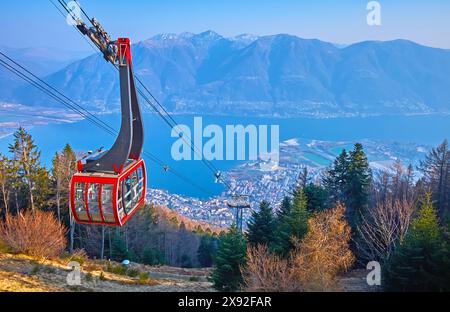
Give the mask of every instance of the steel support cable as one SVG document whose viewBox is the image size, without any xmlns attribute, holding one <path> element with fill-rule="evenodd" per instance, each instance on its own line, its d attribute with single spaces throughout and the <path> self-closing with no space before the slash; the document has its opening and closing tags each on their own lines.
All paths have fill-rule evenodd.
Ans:
<svg viewBox="0 0 450 312">
<path fill-rule="evenodd" d="M 213 195 L 201 187 L 192 182 L 189 182 L 189 179 L 185 177 L 161 161 L 155 156 L 149 153 L 144 151 L 144 155 L 145 155 L 158 164 L 164 168 L 169 168 L 168 171 L 175 175 L 179 178 L 199 189 L 203 192 L 211 196 Z M 165 117 L 163 114 L 161 114 L 157 108 L 151 102 L 139 88 L 137 88 L 139 93 L 152 108 L 152 109 L 156 111 L 165 122 L 172 128 L 169 121 Z M 76 21 L 75 17 L 72 15 L 65 2 L 61 0 L 58 1 L 72 18 L 75 22 Z M 78 28 L 74 26 L 77 31 L 97 54 L 99 50 L 93 47 L 92 43 L 87 40 L 84 35 L 80 32 Z M 56 5 L 52 0 L 49 0 L 61 14 L 65 19 L 66 17 Z M 78 4 L 82 10 L 84 15 L 88 18 L 91 24 L 93 23 L 83 8 Z M 113 63 L 112 65 L 118 70 L 117 66 Z"/>
<path fill-rule="evenodd" d="M 69 108 L 88 120 L 93 123 L 100 127 L 106 131 L 110 131 L 110 130 L 104 127 L 99 123 L 94 120 L 93 120 L 87 115 L 86 115 L 79 111 L 72 105 L 56 95 L 41 85 L 34 81 L 29 77 L 28 77 L 23 73 L 4 61 L 0 59 L 0 65 L 23 80 L 24 80 L 50 97 L 55 100 L 55 101 L 60 102 L 65 106 Z"/>
<path fill-rule="evenodd" d="M 148 105 L 168 124 L 171 129 L 175 129 L 179 125 L 177 124 L 173 125 L 167 118 L 151 101 L 145 94 L 141 89 L 137 88 L 138 92 L 147 104 Z M 192 142 L 188 142 L 184 136 L 181 136 L 179 132 L 177 132 L 177 133 L 184 142 L 188 144 L 191 149 L 194 153 L 197 153 L 194 148 L 195 146 Z M 210 163 L 204 161 L 207 161 L 203 159 L 204 163 L 213 174 L 215 175 L 219 172 L 215 168 L 210 166 Z M 150 91 L 145 87 L 138 77 L 134 76 L 138 81 L 147 91 L 150 95 L 154 98 Z M 173 120 L 173 118 L 167 113 L 165 114 L 169 116 L 169 118 Z M 113 64 L 114 68 L 118 69 L 116 65 Z M 222 182 L 226 185 L 225 181 Z M 163 107 L 162 105 L 159 106 Z"/>
<path fill-rule="evenodd" d="M 97 52 L 98 54 L 98 49 L 88 40 L 87 39 L 80 31 L 75 25 L 72 25 L 81 36 L 82 36 L 83 40 L 87 42 L 96 54 Z M 64 13 L 53 1 L 54 0 L 49 0 L 49 1 L 59 12 L 63 17 L 65 20 L 67 17 Z M 71 14 L 71 16 L 73 20 L 73 16 Z M 66 10 L 67 12 L 67 9 Z M 70 15 L 70 12 L 69 13 Z"/>
<path fill-rule="evenodd" d="M 84 110 L 85 112 L 79 110 L 61 97 L 57 95 L 48 89 L 44 86 L 35 81 L 24 73 L 15 68 L 11 65 L 0 59 L 0 65 L 23 80 L 27 82 L 47 95 L 56 101 L 61 103 L 89 121 L 90 122 L 103 130 L 112 136 L 117 136 L 117 132 L 112 128 L 87 110 Z M 180 179 L 203 192 L 204 193 L 212 197 L 212 194 L 192 181 L 182 175 L 173 169 L 172 168 L 168 168 L 166 164 L 154 155 L 148 152 L 144 152 L 144 155 L 154 162 L 162 167 L 176 176 Z M 20 67 L 28 73 L 29 72 L 33 78 L 34 75 L 21 65 L 17 63 Z M 51 86 L 46 83 L 48 87 L 59 92 Z M 9 59 L 4 53 L 0 52 L 1 55 L 3 55 Z M 63 97 L 68 98 L 64 94 Z M 96 119 L 91 118 L 95 117 Z"/>
<path fill-rule="evenodd" d="M 0 55 L 1 55 L 17 66 L 19 67 L 30 75 L 35 79 L 58 94 L 60 96 L 77 108 L 77 112 L 81 113 L 82 112 L 87 115 L 88 115 L 97 122 L 104 125 L 105 127 L 110 129 L 112 131 L 116 132 L 116 130 L 93 114 L 88 111 L 83 107 L 74 101 L 63 94 L 58 90 L 52 86 L 42 79 L 40 78 L 20 64 L 12 59 L 2 52 L 0 50 Z"/>
<path fill-rule="evenodd" d="M 156 98 L 139 78 L 135 74 L 134 77 L 138 82 L 147 92 L 156 103 L 162 110 L 164 114 L 150 101 L 138 87 L 138 91 L 145 101 L 149 104 L 152 109 L 156 111 L 161 118 L 166 122 L 171 129 L 174 129 L 178 124 L 165 108 Z M 219 171 L 210 161 L 205 160 L 202 156 L 202 154 L 192 141 L 188 142 L 184 136 L 180 136 L 184 142 L 188 144 L 193 152 L 202 159 L 202 161 L 217 178 Z M 67 6 L 67 3 L 63 0 L 57 0 L 69 14 L 70 14 L 74 21 L 76 21 L 76 18 Z M 92 25 L 92 21 L 84 9 L 76 2 L 79 7 L 88 20 Z M 222 181 L 225 185 L 226 185 L 226 181 Z M 114 63 L 113 66 L 117 68 Z M 167 120 L 166 116 L 169 118 Z"/>
<path fill-rule="evenodd" d="M 173 130 L 178 124 L 163 106 L 150 91 L 136 75 L 133 75 L 138 82 L 147 92 L 157 104 L 169 118 L 168 120 L 164 115 L 150 100 L 144 93 L 143 91 L 137 88 L 139 93 L 150 106 L 168 125 Z M 231 186 L 219 175 L 219 171 L 210 161 L 203 159 L 201 151 L 199 155 L 198 149 L 193 142 L 187 142 L 184 136 L 180 136 L 182 140 L 190 146 L 191 150 L 199 156 L 207 167 L 214 175 L 220 181 L 224 184 L 229 191 L 233 193 Z M 68 9 L 66 2 L 63 0 L 58 0 L 58 1 L 68 13 L 76 22 L 76 19 L 72 12 Z M 81 7 L 77 2 L 84 15 L 88 18 L 91 24 L 93 24 L 86 12 Z M 82 33 L 77 28 L 78 32 L 84 37 Z M 117 70 L 117 67 L 114 63 L 113 65 Z"/>
<path fill-rule="evenodd" d="M 171 129 L 175 129 L 178 125 L 170 115 L 160 103 L 159 105 L 166 113 L 167 117 L 159 110 L 156 106 L 145 94 L 140 88 L 137 88 L 138 93 L 139 93 L 149 107 L 155 111 L 165 122 Z M 197 153 L 199 152 L 195 150 L 195 146 L 192 141 L 188 142 L 185 137 L 181 135 L 179 131 L 176 132 L 184 142 L 189 145 L 190 149 L 200 157 L 203 155 Z M 218 170 L 212 166 L 212 164 L 204 161 L 207 161 L 203 159 L 204 163 L 213 174 L 217 174 Z M 135 78 L 145 89 L 152 97 L 155 101 L 155 102 L 159 103 L 138 77 L 134 75 Z M 112 64 L 115 69 L 118 70 L 118 65 Z"/>
<path fill-rule="evenodd" d="M 77 0 L 74 0 L 76 4 L 77 4 L 84 16 L 88 19 L 91 24 L 92 24 L 92 20 L 87 14 L 83 8 Z"/>
<path fill-rule="evenodd" d="M 170 124 L 169 122 L 169 126 L 173 129 L 176 129 L 179 125 L 164 107 L 153 95 L 140 79 L 135 74 L 135 77 L 138 82 L 147 92 L 151 97 L 169 118 L 172 123 Z M 184 136 L 180 137 L 188 144 L 193 152 L 199 156 L 207 167 L 216 175 L 219 171 L 212 163 L 204 159 L 203 159 L 201 150 L 199 153 L 199 150 L 197 146 L 192 142 L 192 138 L 190 138 L 191 142 L 187 142 L 184 138 Z M 149 104 L 150 101 L 147 97 L 146 100 Z M 179 131 L 177 134 L 180 135 Z M 154 105 L 151 106 L 154 107 Z"/>
</svg>

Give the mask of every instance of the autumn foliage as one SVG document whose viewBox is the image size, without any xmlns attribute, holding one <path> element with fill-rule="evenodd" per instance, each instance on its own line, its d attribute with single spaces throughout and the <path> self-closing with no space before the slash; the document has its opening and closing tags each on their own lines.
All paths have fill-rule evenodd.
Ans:
<svg viewBox="0 0 450 312">
<path fill-rule="evenodd" d="M 296 247 L 292 255 L 293 274 L 296 280 L 300 281 L 304 289 L 308 291 L 323 291 L 334 290 L 336 286 L 336 277 L 340 274 L 346 272 L 354 264 L 354 257 L 349 247 L 349 242 L 351 238 L 351 229 L 344 217 L 345 207 L 339 203 L 336 208 L 319 213 L 309 220 L 309 231 L 302 241 L 296 243 Z"/>
<path fill-rule="evenodd" d="M 66 247 L 67 241 L 65 235 L 67 231 L 65 227 L 56 219 L 53 213 L 36 210 L 35 212 L 27 211 L 16 216 L 6 216 L 5 220 L 0 223 L 0 239 L 16 252 L 26 254 L 38 258 L 51 258 L 59 256 L 63 252 Z"/>
<path fill-rule="evenodd" d="M 325 211 L 315 214 L 309 221 L 308 231 L 303 240 L 294 242 L 295 247 L 288 259 L 283 259 L 270 252 L 267 247 L 260 245 L 249 249 L 247 253 L 247 265 L 243 271 L 246 284 L 246 290 L 253 291 L 328 291 L 337 289 L 336 280 L 339 275 L 350 269 L 354 262 L 354 257 L 349 246 L 351 235 L 350 227 L 344 217 L 345 207 L 339 204 L 335 209 Z"/>
</svg>

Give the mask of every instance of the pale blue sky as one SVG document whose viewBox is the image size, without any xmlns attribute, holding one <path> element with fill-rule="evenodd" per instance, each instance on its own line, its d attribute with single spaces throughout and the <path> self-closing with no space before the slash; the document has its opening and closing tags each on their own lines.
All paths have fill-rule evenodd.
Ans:
<svg viewBox="0 0 450 312">
<path fill-rule="evenodd" d="M 426 45 L 450 49 L 450 0 L 380 0 L 382 7 L 382 27 L 369 27 L 366 22 L 366 6 L 369 0 L 193 0 L 80 0 L 81 4 L 91 16 L 97 17 L 113 37 L 126 36 L 131 38 L 133 42 L 145 39 L 159 33 L 201 32 L 210 29 L 226 36 L 232 36 L 243 33 L 250 33 L 260 35 L 287 33 L 306 38 L 316 38 L 326 41 L 346 44 L 366 40 L 409 39 Z M 15 0 L 1 3 L 0 36 L 0 44 L 15 47 L 27 47 L 31 46 L 56 47 L 73 50 L 88 50 L 89 46 L 65 21 L 48 0 Z"/>
</svg>

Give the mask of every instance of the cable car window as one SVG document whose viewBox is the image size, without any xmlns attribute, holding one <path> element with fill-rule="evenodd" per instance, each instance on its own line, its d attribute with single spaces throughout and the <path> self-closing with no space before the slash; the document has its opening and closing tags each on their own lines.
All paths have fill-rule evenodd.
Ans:
<svg viewBox="0 0 450 312">
<path fill-rule="evenodd" d="M 114 185 L 106 184 L 102 186 L 102 209 L 105 221 L 108 222 L 115 222 L 115 218 L 113 210 L 113 197 Z"/>
<path fill-rule="evenodd" d="M 132 193 L 133 191 L 131 174 L 123 181 L 123 205 L 125 212 L 127 215 L 131 212 L 133 207 L 132 204 Z"/>
<path fill-rule="evenodd" d="M 137 173 L 138 180 L 137 195 L 138 195 L 137 202 L 143 197 L 144 187 L 143 166 L 142 168 L 142 166 L 138 168 Z"/>
<path fill-rule="evenodd" d="M 120 221 L 125 215 L 125 214 L 123 206 L 124 205 L 123 198 L 122 193 L 123 195 L 123 181 L 120 181 L 120 183 L 118 189 L 118 197 L 117 206 L 118 214 Z"/>
<path fill-rule="evenodd" d="M 143 169 L 143 168 L 144 167 L 140 166 L 137 171 L 138 178 L 139 182 L 139 194 L 142 195 L 141 192 L 142 194 L 144 184 Z"/>
<path fill-rule="evenodd" d="M 99 197 L 100 185 L 96 183 L 90 183 L 88 187 L 88 203 L 89 213 L 91 217 L 92 221 L 101 222 L 102 222 L 102 218 L 100 213 L 99 202 Z"/>
<path fill-rule="evenodd" d="M 143 170 L 141 165 L 137 170 L 136 173 L 137 171 L 137 175 L 140 182 L 142 182 L 143 178 Z"/>
<path fill-rule="evenodd" d="M 140 197 L 139 186 L 139 180 L 137 170 L 130 175 L 130 176 L 132 188 L 132 209 L 134 210 L 138 202 Z"/>
<path fill-rule="evenodd" d="M 75 188 L 75 203 L 76 213 L 78 217 L 81 221 L 89 221 L 89 219 L 88 215 L 86 211 L 85 202 L 85 183 L 76 183 Z"/>
</svg>

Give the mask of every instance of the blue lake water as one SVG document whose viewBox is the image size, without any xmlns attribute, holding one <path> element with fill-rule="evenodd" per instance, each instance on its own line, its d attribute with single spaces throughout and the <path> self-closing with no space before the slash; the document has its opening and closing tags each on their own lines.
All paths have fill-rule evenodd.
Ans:
<svg viewBox="0 0 450 312">
<path fill-rule="evenodd" d="M 354 141 L 366 139 L 435 145 L 450 137 L 450 116 L 373 117 L 363 118 L 312 119 L 304 118 L 282 119 L 275 118 L 226 117 L 203 116 L 203 125 L 216 124 L 220 126 L 243 124 L 241 125 L 280 125 L 280 141 L 296 138 L 337 141 Z M 71 124 L 52 124 L 32 127 L 30 131 L 42 152 L 42 159 L 44 164 L 49 166 L 56 151 L 61 150 L 67 142 L 77 151 L 94 150 L 102 146 L 108 148 L 115 139 L 85 120 Z M 171 155 L 171 147 L 176 138 L 172 138 L 170 129 L 161 119 L 154 115 L 150 114 L 144 116 L 146 133 L 145 144 L 145 150 L 155 155 L 176 170 L 205 188 L 213 194 L 218 194 L 223 190 L 222 186 L 214 183 L 214 177 L 201 161 L 173 161 Z M 148 172 L 149 186 L 165 189 L 175 193 L 199 197 L 205 197 L 204 193 L 192 186 L 183 182 L 172 174 L 164 173 L 163 169 L 149 160 L 146 160 Z M 226 170 L 235 166 L 240 162 L 234 161 L 213 161 L 214 165 L 221 170 Z M 179 124 L 186 124 L 192 128 L 194 116 L 173 116 Z M 117 129 L 119 120 L 117 115 L 107 115 L 100 117 Z M 8 145 L 12 141 L 12 137 L 0 139 L 0 152 L 7 153 Z"/>
</svg>

